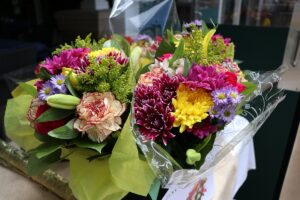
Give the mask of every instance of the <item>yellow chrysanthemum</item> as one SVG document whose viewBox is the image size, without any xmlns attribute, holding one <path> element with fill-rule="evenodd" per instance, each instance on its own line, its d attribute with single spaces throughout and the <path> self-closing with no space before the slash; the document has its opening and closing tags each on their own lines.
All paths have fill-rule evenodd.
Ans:
<svg viewBox="0 0 300 200">
<path fill-rule="evenodd" d="M 118 53 L 122 53 L 119 50 L 113 47 L 107 47 L 103 48 L 100 50 L 93 51 L 88 54 L 89 57 L 92 58 L 96 58 L 100 56 L 105 56 L 109 54 L 111 52 Z"/>
<path fill-rule="evenodd" d="M 180 133 L 184 132 L 185 131 L 187 127 L 192 128 L 195 123 L 200 122 L 206 118 L 208 117 L 208 113 L 209 109 L 213 106 L 213 100 L 209 92 L 203 89 L 198 89 L 194 91 L 193 91 L 186 86 L 182 84 L 178 87 L 178 88 L 176 92 L 177 96 L 176 99 L 173 99 L 172 102 L 174 106 L 175 110 L 176 111 L 172 113 L 175 118 L 175 121 L 173 125 L 175 127 L 180 127 Z"/>
</svg>

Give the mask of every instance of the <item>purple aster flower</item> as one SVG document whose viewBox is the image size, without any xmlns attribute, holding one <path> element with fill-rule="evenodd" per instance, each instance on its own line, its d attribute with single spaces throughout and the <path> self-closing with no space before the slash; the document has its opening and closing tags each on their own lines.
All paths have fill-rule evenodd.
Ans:
<svg viewBox="0 0 300 200">
<path fill-rule="evenodd" d="M 231 103 L 236 105 L 236 104 L 240 103 L 241 99 L 242 99 L 242 95 L 240 95 L 236 88 L 232 87 L 228 87 L 226 94 L 228 99 L 229 99 L 229 103 L 230 101 Z"/>
<path fill-rule="evenodd" d="M 47 100 L 48 96 L 50 96 L 54 94 L 54 90 L 53 86 L 50 81 L 47 81 L 43 86 L 41 90 L 39 91 L 38 96 L 39 99 L 45 101 Z"/>
<path fill-rule="evenodd" d="M 197 19 L 189 23 L 184 23 L 183 27 L 187 29 L 188 29 L 193 25 L 197 26 L 199 29 L 202 25 L 202 21 Z"/>
<path fill-rule="evenodd" d="M 209 114 L 209 116 L 212 118 L 221 118 L 222 112 L 222 111 L 224 107 L 223 105 L 215 105 L 210 109 Z"/>
<path fill-rule="evenodd" d="M 50 80 L 51 84 L 52 84 L 55 91 L 55 93 L 66 93 L 67 91 L 67 89 L 65 83 L 65 76 L 61 75 L 57 75 L 53 77 Z"/>
<path fill-rule="evenodd" d="M 236 113 L 235 111 L 235 107 L 233 106 L 227 106 L 229 107 L 224 107 L 222 110 L 221 119 L 225 121 L 226 122 L 231 122 L 234 118 Z"/>
<path fill-rule="evenodd" d="M 218 89 L 213 91 L 211 94 L 213 98 L 214 103 L 218 105 L 224 105 L 228 103 L 229 103 L 228 92 L 227 90 L 222 88 L 223 89 Z"/>
<path fill-rule="evenodd" d="M 229 83 L 226 83 L 225 77 L 225 73 L 219 73 L 216 71 L 216 67 L 212 66 L 205 67 L 205 66 L 194 65 L 190 70 L 186 81 L 182 82 L 192 89 L 202 88 L 211 91 L 225 87 Z"/>
</svg>

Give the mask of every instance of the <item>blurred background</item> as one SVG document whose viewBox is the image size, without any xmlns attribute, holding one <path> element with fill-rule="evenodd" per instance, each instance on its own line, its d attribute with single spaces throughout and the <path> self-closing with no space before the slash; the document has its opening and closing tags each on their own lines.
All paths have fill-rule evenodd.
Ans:
<svg viewBox="0 0 300 200">
<path fill-rule="evenodd" d="M 3 117 L 7 98 L 10 98 L 10 92 L 16 86 L 16 82 L 34 78 L 33 70 L 37 64 L 48 56 L 60 44 L 74 40 L 79 34 L 83 37 L 90 33 L 97 39 L 111 34 L 109 26 L 109 16 L 114 0 L 1 0 L 0 7 L 0 111 L 0 136 L 5 139 L 5 131 L 3 125 Z M 202 19 L 210 23 L 218 24 L 218 31 L 227 37 L 231 37 L 236 46 L 236 59 L 243 61 L 240 68 L 262 71 L 273 70 L 281 65 L 293 10 L 296 0 L 175 0 L 180 23 L 188 22 L 195 19 Z M 255 147 L 257 162 L 257 170 L 249 172 L 249 177 L 237 195 L 236 199 L 248 200 L 259 199 L 279 199 L 281 190 L 294 144 L 299 124 L 300 110 L 299 93 L 288 92 L 286 100 L 282 103 L 270 118 L 264 125 L 255 138 Z M 160 0 L 145 0 L 140 2 L 144 5 L 138 9 L 144 9 L 152 3 Z"/>
</svg>

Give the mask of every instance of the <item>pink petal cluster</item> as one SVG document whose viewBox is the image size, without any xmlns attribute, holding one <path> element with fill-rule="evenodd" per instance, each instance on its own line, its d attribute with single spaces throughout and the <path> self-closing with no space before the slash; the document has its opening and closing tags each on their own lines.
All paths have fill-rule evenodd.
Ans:
<svg viewBox="0 0 300 200">
<path fill-rule="evenodd" d="M 119 130 L 122 122 L 121 120 L 121 116 L 124 112 L 126 108 L 126 104 L 122 103 L 115 99 L 114 95 L 110 92 L 102 93 L 95 92 L 93 93 L 84 93 L 84 94 L 80 103 L 77 107 L 78 118 L 74 121 L 74 128 L 81 132 L 86 133 L 90 139 L 95 141 L 100 142 L 104 141 L 112 132 Z"/>
<path fill-rule="evenodd" d="M 216 125 L 212 125 L 209 118 L 208 118 L 203 121 L 203 122 L 199 124 L 200 123 L 194 124 L 194 125 L 192 129 L 187 129 L 187 132 L 192 132 L 193 134 L 194 135 L 200 139 L 202 139 L 206 137 L 211 134 L 215 133 L 218 130 Z"/>
<path fill-rule="evenodd" d="M 227 86 L 224 73 L 219 73 L 216 71 L 216 67 L 212 66 L 207 66 L 209 67 L 204 66 L 194 65 L 190 70 L 186 81 L 182 82 L 185 84 L 190 88 L 193 89 L 202 88 L 211 91 L 217 89 L 223 88 L 223 87 Z"/>
<path fill-rule="evenodd" d="M 67 67 L 73 69 L 78 72 L 84 72 L 86 67 L 89 65 L 88 58 L 87 60 L 87 55 L 90 51 L 90 49 L 86 48 L 74 48 L 76 49 L 72 49 L 63 51 L 58 55 L 56 55 L 51 58 L 46 58 L 45 62 L 40 64 L 40 67 L 44 67 L 50 74 L 56 74 L 60 73 L 60 72 L 63 67 Z"/>
<path fill-rule="evenodd" d="M 148 86 L 152 86 L 153 80 L 156 79 L 160 78 L 162 75 L 164 71 L 163 68 L 159 67 L 160 66 L 155 66 L 150 69 L 150 72 L 145 73 L 141 75 L 139 79 L 138 84 L 142 84 Z"/>
</svg>

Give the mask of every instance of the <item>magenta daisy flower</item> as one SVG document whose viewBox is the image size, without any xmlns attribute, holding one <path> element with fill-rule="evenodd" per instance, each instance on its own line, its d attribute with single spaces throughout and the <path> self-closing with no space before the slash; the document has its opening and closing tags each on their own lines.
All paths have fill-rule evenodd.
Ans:
<svg viewBox="0 0 300 200">
<path fill-rule="evenodd" d="M 223 73 L 219 73 L 216 71 L 216 67 L 211 66 L 207 67 L 204 66 L 194 65 L 190 70 L 186 81 L 182 82 L 192 89 L 202 88 L 211 91 L 225 87 L 227 84 L 225 78 L 225 74 Z"/>
</svg>

